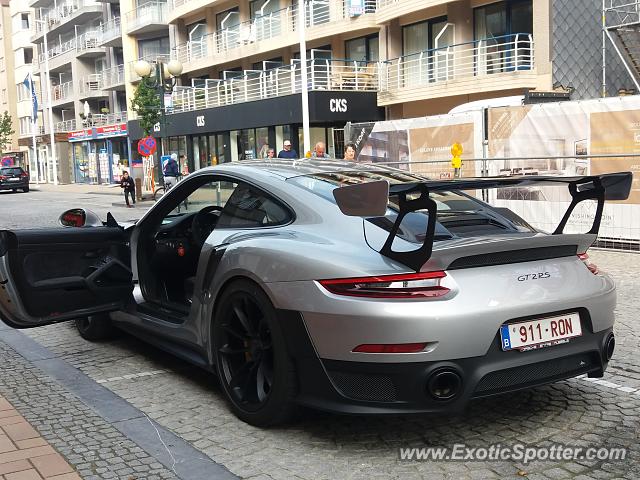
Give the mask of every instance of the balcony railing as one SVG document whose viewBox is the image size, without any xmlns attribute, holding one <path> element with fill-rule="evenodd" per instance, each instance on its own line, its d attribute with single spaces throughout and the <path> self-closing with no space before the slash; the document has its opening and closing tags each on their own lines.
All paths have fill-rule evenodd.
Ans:
<svg viewBox="0 0 640 480">
<path fill-rule="evenodd" d="M 229 26 L 216 32 L 205 35 L 198 39 L 187 42 L 174 47 L 173 56 L 184 63 L 207 57 L 225 53 L 234 49 L 251 44 L 284 36 L 297 31 L 296 24 L 299 10 L 294 5 L 256 18 L 252 20 Z M 306 12 L 306 26 L 310 29 L 320 25 L 350 17 L 354 14 L 346 1 L 341 9 L 331 9 L 329 0 L 311 0 L 305 4 Z M 375 0 L 365 0 L 362 13 L 375 13 Z"/>
<path fill-rule="evenodd" d="M 35 133 L 37 135 L 45 135 L 45 129 L 44 125 L 34 125 L 30 123 L 24 125 L 20 124 L 19 135 L 22 137 L 27 136 L 31 136 Z"/>
<path fill-rule="evenodd" d="M 124 65 L 119 65 L 103 71 L 102 74 L 103 80 L 102 78 L 103 87 L 108 88 L 123 84 L 125 83 Z"/>
<path fill-rule="evenodd" d="M 143 4 L 126 14 L 127 28 L 129 32 L 150 24 L 167 24 L 167 3 L 165 2 L 152 1 Z"/>
<path fill-rule="evenodd" d="M 77 130 L 76 120 L 74 119 L 72 120 L 60 121 L 55 123 L 54 126 L 54 132 L 57 133 L 64 133 L 72 131 Z"/>
<path fill-rule="evenodd" d="M 295 61 L 290 65 L 263 71 L 247 71 L 244 75 L 224 80 L 205 80 L 202 87 L 176 87 L 172 95 L 172 104 L 166 108 L 169 114 L 241 103 L 300 93 L 302 83 L 300 61 Z M 322 90 L 378 91 L 378 74 L 379 64 L 345 60 L 326 60 L 309 60 L 307 68 L 308 86 L 311 91 Z"/>
<path fill-rule="evenodd" d="M 88 75 L 82 78 L 80 85 L 80 90 L 81 94 L 86 95 L 96 95 L 102 92 L 104 87 L 103 80 L 103 75 L 104 74 L 100 73 Z"/>
<path fill-rule="evenodd" d="M 92 114 L 90 118 L 87 122 L 90 126 L 100 127 L 98 126 L 112 125 L 127 122 L 127 112 L 113 112 L 115 113 L 103 114 Z"/>
<path fill-rule="evenodd" d="M 520 33 L 511 35 L 453 45 L 401 57 L 385 62 L 385 72 L 381 77 L 381 91 L 431 85 L 438 82 L 445 82 L 467 77 L 477 77 L 500 73 L 533 70 L 534 64 L 534 47 L 532 34 Z"/>
<path fill-rule="evenodd" d="M 102 34 L 101 30 L 93 30 L 84 33 L 76 37 L 76 49 L 78 53 L 91 49 L 95 49 L 99 47 Z"/>
<path fill-rule="evenodd" d="M 73 85 L 73 81 L 69 81 L 64 83 L 57 85 L 51 87 L 51 99 L 53 103 L 71 99 L 73 96 L 73 91 L 74 87 Z M 45 102 L 48 106 L 48 97 Z"/>
<path fill-rule="evenodd" d="M 84 2 L 81 0 L 69 0 L 48 10 L 40 9 L 41 10 L 36 9 L 36 20 L 42 20 L 42 22 L 38 21 L 34 22 L 36 34 L 41 34 L 54 28 L 65 21 L 75 13 L 76 11 L 82 7 Z"/>
<path fill-rule="evenodd" d="M 121 21 L 120 17 L 116 17 L 109 21 L 100 25 L 99 29 L 101 33 L 100 40 L 101 43 L 105 43 L 113 40 L 122 36 L 121 25 Z"/>
<path fill-rule="evenodd" d="M 77 44 L 77 40 L 75 37 L 71 39 L 60 44 L 56 45 L 50 48 L 46 54 L 50 60 L 57 57 L 76 50 Z M 45 52 L 38 55 L 38 60 L 40 64 L 45 63 Z"/>
</svg>

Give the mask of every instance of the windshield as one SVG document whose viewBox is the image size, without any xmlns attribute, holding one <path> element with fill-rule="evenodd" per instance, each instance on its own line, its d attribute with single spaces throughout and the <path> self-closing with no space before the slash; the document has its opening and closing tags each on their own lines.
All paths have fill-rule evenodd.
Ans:
<svg viewBox="0 0 640 480">
<path fill-rule="evenodd" d="M 516 223 L 506 218 L 489 206 L 464 193 L 456 191 L 439 191 L 430 193 L 430 198 L 436 202 L 438 214 L 435 235 L 435 240 L 481 235 L 488 235 L 509 232 L 530 232 L 534 230 L 525 223 Z M 386 180 L 393 184 L 422 181 L 427 179 L 410 174 L 399 172 L 345 172 L 320 173 L 289 178 L 289 181 L 335 204 L 333 190 L 339 187 L 373 181 Z M 397 236 L 409 242 L 422 244 L 424 242 L 428 216 L 426 211 L 420 210 L 406 215 L 401 223 Z M 390 195 L 386 216 L 367 218 L 368 222 L 390 232 L 397 218 L 399 209 L 397 195 Z M 408 195 L 408 199 L 416 198 L 419 194 Z"/>
<path fill-rule="evenodd" d="M 0 175 L 19 175 L 23 173 L 23 172 L 22 168 L 18 167 L 7 167 L 3 168 L 0 168 Z"/>
</svg>

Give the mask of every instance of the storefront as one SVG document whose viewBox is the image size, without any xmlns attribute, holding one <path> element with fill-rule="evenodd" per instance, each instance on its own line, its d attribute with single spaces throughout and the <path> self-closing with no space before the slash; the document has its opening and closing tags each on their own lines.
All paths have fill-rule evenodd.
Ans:
<svg viewBox="0 0 640 480">
<path fill-rule="evenodd" d="M 119 182 L 123 171 L 129 167 L 129 155 L 127 137 L 127 123 L 89 128 L 68 133 L 68 140 L 72 147 L 72 157 L 74 174 L 73 178 L 76 183 L 107 184 Z"/>
<path fill-rule="evenodd" d="M 264 158 L 269 148 L 274 148 L 276 153 L 282 149 L 285 140 L 290 140 L 295 150 L 302 156 L 301 146 L 304 144 L 300 94 L 214 108 L 169 115 L 157 127 L 154 136 L 162 138 L 161 147 L 158 156 L 175 154 L 183 157 L 180 168 L 185 173 L 221 163 Z M 376 121 L 384 119 L 384 110 L 376 106 L 376 92 L 352 92 L 317 91 L 309 93 L 309 103 L 311 146 L 320 141 L 325 143 L 330 156 L 342 159 L 344 146 L 343 128 L 346 122 Z M 142 135 L 138 121 L 129 121 L 129 132 L 132 152 L 136 152 L 137 141 Z M 154 164 L 154 181 L 158 178 L 157 160 Z"/>
</svg>

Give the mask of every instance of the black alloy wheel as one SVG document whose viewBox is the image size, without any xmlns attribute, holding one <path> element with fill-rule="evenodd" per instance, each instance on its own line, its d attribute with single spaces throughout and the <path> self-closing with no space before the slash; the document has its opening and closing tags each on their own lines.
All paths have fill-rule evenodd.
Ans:
<svg viewBox="0 0 640 480">
<path fill-rule="evenodd" d="M 248 281 L 237 281 L 230 285 L 222 294 L 214 323 L 214 344 L 218 373 L 221 383 L 236 415 L 243 420 L 257 426 L 267 426 L 285 422 L 293 411 L 293 398 L 295 391 L 295 376 L 292 363 L 286 351 L 286 347 L 276 313 L 267 296 L 258 286 Z"/>
</svg>

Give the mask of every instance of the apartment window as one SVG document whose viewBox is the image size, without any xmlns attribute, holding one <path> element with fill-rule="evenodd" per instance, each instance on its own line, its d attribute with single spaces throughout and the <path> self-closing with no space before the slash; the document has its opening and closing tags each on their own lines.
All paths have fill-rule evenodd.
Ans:
<svg viewBox="0 0 640 480">
<path fill-rule="evenodd" d="M 170 51 L 169 37 L 154 38 L 156 39 L 140 40 L 138 42 L 138 46 L 139 58 L 155 57 L 163 55 L 168 55 Z"/>
<path fill-rule="evenodd" d="M 516 69 L 526 69 L 531 67 L 531 48 L 529 36 L 533 31 L 533 12 L 531 0 L 514 0 L 495 3 L 474 9 L 474 25 L 475 37 L 477 41 L 484 40 L 483 53 L 477 60 L 477 69 L 483 73 L 493 73 Z"/>
<path fill-rule="evenodd" d="M 28 100 L 30 99 L 30 93 L 28 88 L 25 84 L 21 82 L 16 85 L 17 98 L 18 102 Z"/>
<path fill-rule="evenodd" d="M 253 63 L 251 68 L 254 70 L 268 70 L 280 67 L 284 65 L 283 61 L 283 57 L 276 57 L 271 59 Z"/>
<path fill-rule="evenodd" d="M 379 45 L 378 34 L 345 41 L 345 59 L 352 60 L 374 62 L 378 61 L 379 57 Z"/>
<path fill-rule="evenodd" d="M 33 63 L 33 48 L 29 47 L 23 49 L 23 60 L 26 65 Z"/>
<path fill-rule="evenodd" d="M 239 7 L 234 7 L 234 8 L 221 12 L 216 15 L 216 25 L 217 31 L 235 26 L 238 26 L 240 22 L 239 17 Z"/>
<path fill-rule="evenodd" d="M 272 13 L 275 13 L 279 8 L 278 1 L 274 0 L 254 0 L 250 2 L 250 15 L 252 20 L 258 17 L 263 16 L 267 16 Z"/>
<path fill-rule="evenodd" d="M 20 117 L 19 120 L 19 131 L 21 135 L 27 135 L 32 133 L 31 130 L 31 126 L 32 122 L 30 117 Z"/>
<path fill-rule="evenodd" d="M 4 57 L 0 57 L 0 71 L 4 71 L 5 69 L 5 61 Z"/>
<path fill-rule="evenodd" d="M 7 89 L 5 88 L 6 89 L 2 89 L 2 103 L 7 103 Z"/>
<path fill-rule="evenodd" d="M 29 30 L 30 28 L 30 22 L 29 13 L 22 13 L 21 16 L 21 26 L 22 30 Z"/>
<path fill-rule="evenodd" d="M 205 37 L 207 33 L 206 23 L 200 22 L 193 23 L 187 26 L 188 41 L 193 42 L 198 42 L 202 41 L 203 37 Z"/>
</svg>

